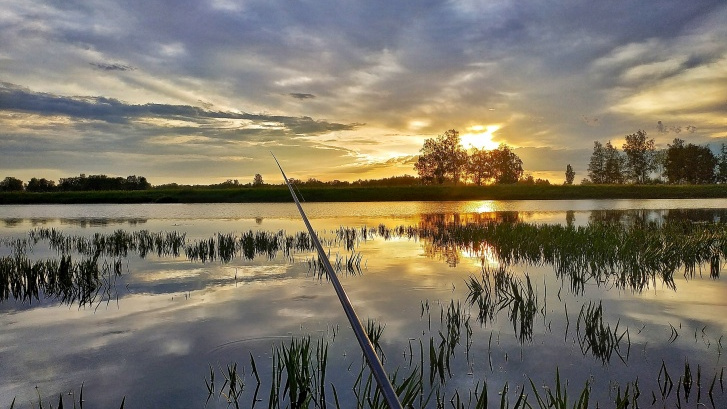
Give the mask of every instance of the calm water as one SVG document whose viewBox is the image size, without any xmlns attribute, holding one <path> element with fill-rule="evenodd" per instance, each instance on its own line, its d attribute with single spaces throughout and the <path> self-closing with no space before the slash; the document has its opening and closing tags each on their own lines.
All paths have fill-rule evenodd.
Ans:
<svg viewBox="0 0 727 409">
<path fill-rule="evenodd" d="M 264 387 L 269 386 L 271 348 L 298 335 L 329 340 L 329 382 L 335 382 L 341 400 L 351 400 L 361 357 L 331 285 L 310 270 L 311 252 L 301 251 L 289 256 L 234 258 L 229 263 L 189 261 L 183 253 L 178 257 L 132 254 L 122 260 L 123 272 L 104 301 L 82 306 L 50 300 L 0 302 L 0 407 L 8 407 L 15 396 L 23 408 L 37 401 L 36 385 L 42 396 L 55 396 L 82 388 L 87 406 L 117 408 L 125 395 L 127 407 L 204 407 L 208 396 L 205 381 L 212 367 L 219 370 L 234 362 L 247 368 L 243 408 L 252 405 L 255 382 L 249 371 L 250 354 L 255 357 Z M 675 290 L 657 281 L 643 293 L 590 283 L 577 295 L 555 274 L 553 265 L 529 263 L 507 266 L 517 278 L 529 277 L 537 293 L 538 307 L 530 338 L 523 341 L 504 310 L 482 325 L 466 302 L 468 291 L 464 280 L 480 274 L 483 265 L 494 269 L 500 265 L 494 257 L 456 249 L 436 249 L 427 241 L 395 235 L 387 239 L 377 234 L 359 242 L 353 253 L 361 257 L 361 271 L 340 277 L 361 319 L 372 318 L 386 327 L 381 340 L 387 369 L 406 371 L 419 364 L 419 339 L 427 349 L 430 338 L 439 341 L 440 321 L 452 301 L 473 314 L 471 335 L 455 353 L 448 388 L 466 392 L 487 381 L 492 403 L 499 402 L 497 394 L 507 382 L 512 398 L 523 384 L 531 395 L 530 384 L 554 386 L 556 369 L 569 383 L 569 394 L 578 393 L 587 379 L 593 383 L 592 401 L 609 408 L 617 390 L 638 379 L 643 408 L 652 404 L 652 391 L 657 391 L 655 406 L 660 406 L 661 365 L 667 368 L 676 386 L 687 362 L 695 379 L 689 408 L 697 403 L 697 370 L 701 379 L 701 402 L 711 408 L 707 393 L 713 378 L 715 407 L 726 407 L 727 397 L 722 391 L 723 347 L 727 330 L 727 289 L 722 278 L 710 278 L 709 267 L 688 278 L 681 274 L 675 275 Z M 433 218 L 455 221 L 515 220 L 528 223 L 584 226 L 595 219 L 612 218 L 658 221 L 674 216 L 706 221 L 724 220 L 727 202 L 719 200 L 487 201 L 471 202 L 331 203 L 303 204 L 313 225 L 322 237 L 332 240 L 337 228 L 420 226 Z M 30 229 L 54 228 L 68 235 L 88 237 L 117 231 L 183 232 L 189 242 L 209 239 L 218 233 L 239 235 L 250 230 L 292 234 L 305 230 L 293 204 L 174 204 L 166 205 L 106 205 L 0 206 L 0 257 L 14 253 L 9 239 L 27 237 Z M 624 360 L 615 357 L 606 363 L 581 349 L 575 327 L 579 310 L 590 302 L 602 303 L 605 322 L 628 331 L 630 347 Z M 32 247 L 32 259 L 57 258 L 57 253 L 42 242 Z M 331 259 L 345 259 L 352 253 L 337 242 L 329 241 Z M 227 407 L 226 401 L 213 396 L 207 407 Z M 258 404 L 267 408 L 267 391 Z"/>
</svg>

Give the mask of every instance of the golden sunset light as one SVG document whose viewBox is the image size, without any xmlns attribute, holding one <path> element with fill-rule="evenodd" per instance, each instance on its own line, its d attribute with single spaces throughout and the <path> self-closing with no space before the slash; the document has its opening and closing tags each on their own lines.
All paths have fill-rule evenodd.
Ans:
<svg viewBox="0 0 727 409">
<path fill-rule="evenodd" d="M 473 148 L 489 150 L 495 149 L 499 146 L 500 142 L 493 141 L 493 134 L 502 127 L 499 125 L 489 125 L 485 126 L 479 125 L 468 128 L 469 132 L 460 135 L 462 144 L 466 149 L 471 147 Z"/>
</svg>

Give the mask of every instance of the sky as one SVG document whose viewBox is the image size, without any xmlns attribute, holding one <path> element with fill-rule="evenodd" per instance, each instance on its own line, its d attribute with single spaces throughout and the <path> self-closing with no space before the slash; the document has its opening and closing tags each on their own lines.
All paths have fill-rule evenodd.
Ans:
<svg viewBox="0 0 727 409">
<path fill-rule="evenodd" d="M 417 173 L 412 166 L 425 140 L 456 128 L 465 146 L 491 147 L 505 142 L 521 157 L 526 173 L 561 183 L 568 163 L 574 167 L 577 181 L 584 179 L 594 140 L 621 146 L 625 136 L 642 129 L 663 149 L 675 138 L 715 147 L 727 142 L 727 3 L 723 0 L 622 0 L 603 2 L 568 0 L 370 0 L 366 1 L 244 0 L 44 1 L 0 0 L 0 177 L 57 179 L 81 174 L 142 175 L 152 183 L 212 184 L 230 179 L 249 184 L 257 172 L 269 183 L 283 182 L 270 153 L 275 153 L 290 178 L 351 181 Z"/>
</svg>

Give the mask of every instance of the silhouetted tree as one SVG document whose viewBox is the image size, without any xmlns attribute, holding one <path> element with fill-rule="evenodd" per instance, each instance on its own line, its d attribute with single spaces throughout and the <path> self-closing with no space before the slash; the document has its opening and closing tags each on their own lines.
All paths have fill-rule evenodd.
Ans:
<svg viewBox="0 0 727 409">
<path fill-rule="evenodd" d="M 575 172 L 570 164 L 568 164 L 566 169 L 565 176 L 565 184 L 568 185 L 572 185 L 574 181 L 575 176 Z"/>
<path fill-rule="evenodd" d="M 408 175 L 404 175 L 402 176 L 395 176 L 387 178 L 366 180 L 362 180 L 360 179 L 349 184 L 357 186 L 411 186 L 418 185 L 421 181 L 420 179 L 414 176 Z M 348 184 L 348 182 L 340 182 L 344 185 Z"/>
<path fill-rule="evenodd" d="M 467 173 L 469 177 L 475 184 L 479 186 L 493 178 L 493 164 L 491 152 L 487 150 L 481 150 L 474 147 L 472 153 L 468 156 Z"/>
<path fill-rule="evenodd" d="M 31 180 L 26 184 L 25 190 L 29 192 L 49 192 L 55 190 L 55 182 L 51 180 L 48 180 L 44 178 L 39 179 L 35 178 L 31 178 Z"/>
<path fill-rule="evenodd" d="M 626 135 L 626 141 L 622 147 L 625 154 L 625 163 L 626 179 L 638 184 L 643 184 L 649 182 L 649 176 L 656 168 L 654 160 L 655 145 L 653 139 L 647 140 L 645 131 L 640 130 L 633 134 Z"/>
<path fill-rule="evenodd" d="M 708 147 L 691 144 L 684 144 L 683 140 L 677 138 L 668 146 L 664 168 L 664 175 L 669 183 L 688 183 L 692 184 L 711 183 L 715 183 L 715 170 L 718 163 L 717 159 Z"/>
<path fill-rule="evenodd" d="M 65 191 L 92 191 L 115 190 L 140 190 L 149 189 L 151 186 L 145 177 L 133 175 L 125 178 L 121 177 L 110 177 L 106 175 L 88 175 L 82 174 L 76 177 L 63 178 L 59 179 L 58 190 Z"/>
<path fill-rule="evenodd" d="M 255 174 L 253 181 L 253 186 L 258 187 L 258 186 L 262 186 L 264 183 L 262 176 L 258 173 L 259 174 Z"/>
<path fill-rule="evenodd" d="M 720 152 L 717 158 L 716 182 L 721 183 L 727 183 L 727 144 L 722 143 L 721 146 Z"/>
<path fill-rule="evenodd" d="M 125 190 L 143 190 L 148 189 L 152 186 L 145 177 L 141 176 L 131 175 L 126 178 L 125 182 L 121 182 L 121 187 Z"/>
<path fill-rule="evenodd" d="M 684 140 L 677 138 L 675 138 L 672 143 L 668 146 L 664 160 L 664 169 L 663 174 L 668 183 L 684 183 L 686 180 L 686 160 Z"/>
<path fill-rule="evenodd" d="M 0 191 L 9 192 L 19 191 L 23 191 L 23 181 L 19 179 L 12 177 L 7 177 L 2 181 L 0 181 Z"/>
<path fill-rule="evenodd" d="M 467 155 L 465 150 L 461 147 L 459 135 L 458 131 L 453 129 L 447 131 L 443 134 L 425 141 L 415 167 L 421 179 L 426 183 L 436 182 L 440 184 L 449 178 L 457 184 L 465 168 L 467 161 Z"/>
<path fill-rule="evenodd" d="M 529 185 L 544 185 L 549 186 L 551 182 L 547 179 L 538 178 L 534 178 L 531 174 L 528 174 L 523 177 L 517 182 L 518 184 Z"/>
<path fill-rule="evenodd" d="M 520 179 L 523 174 L 522 161 L 511 149 L 509 146 L 502 144 L 496 149 L 491 151 L 490 153 L 492 160 L 492 176 L 496 183 L 501 184 L 510 184 L 515 183 Z"/>
</svg>

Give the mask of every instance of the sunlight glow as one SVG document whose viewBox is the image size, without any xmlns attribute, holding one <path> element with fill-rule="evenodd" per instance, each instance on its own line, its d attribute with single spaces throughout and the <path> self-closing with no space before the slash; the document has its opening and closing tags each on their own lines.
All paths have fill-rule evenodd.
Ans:
<svg viewBox="0 0 727 409">
<path fill-rule="evenodd" d="M 494 249 L 490 244 L 484 243 L 481 248 L 475 251 L 467 249 L 460 251 L 461 256 L 470 260 L 473 266 L 478 268 L 485 267 L 491 268 L 501 266 Z"/>
<path fill-rule="evenodd" d="M 487 213 L 494 212 L 495 210 L 494 201 L 486 201 L 478 206 L 476 210 L 474 210 L 474 212 L 479 213 Z"/>
<path fill-rule="evenodd" d="M 467 128 L 469 132 L 460 135 L 462 145 L 466 148 L 475 148 L 489 150 L 495 149 L 499 146 L 498 142 L 493 141 L 493 133 L 500 129 L 501 125 L 489 125 L 485 126 L 481 125 L 477 125 Z"/>
<path fill-rule="evenodd" d="M 430 125 L 430 121 L 426 120 L 411 120 L 408 125 L 410 130 L 419 130 L 426 127 Z"/>
</svg>

